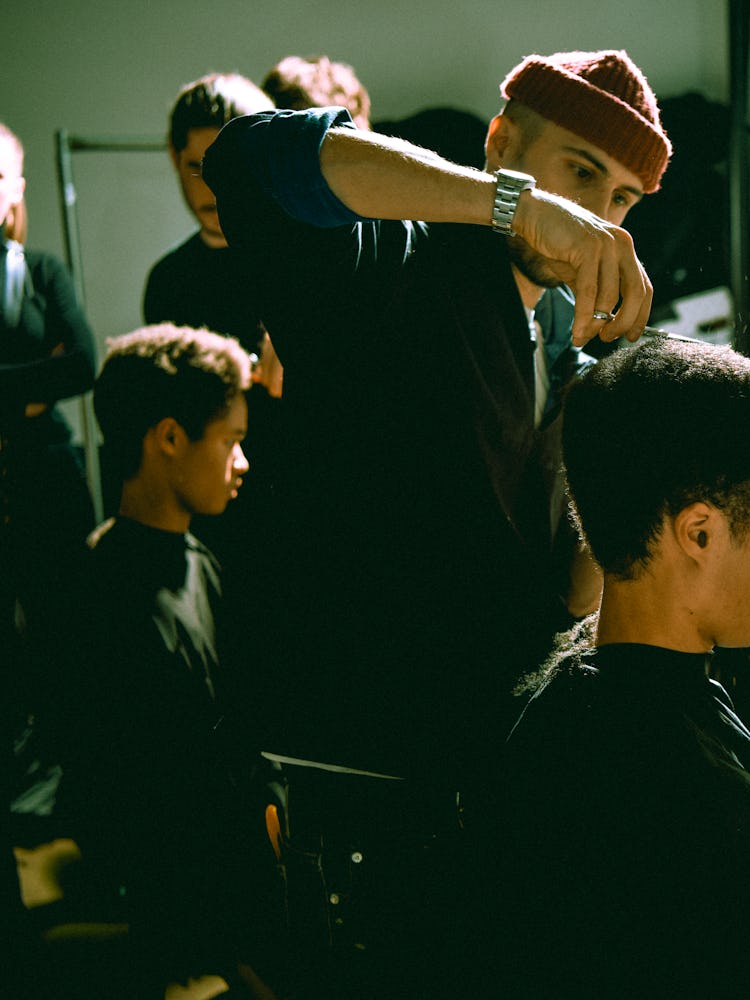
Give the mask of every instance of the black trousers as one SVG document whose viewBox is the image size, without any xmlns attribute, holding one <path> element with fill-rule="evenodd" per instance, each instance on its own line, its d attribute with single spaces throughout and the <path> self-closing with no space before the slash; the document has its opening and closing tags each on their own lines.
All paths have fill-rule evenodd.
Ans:
<svg viewBox="0 0 750 1000">
<path fill-rule="evenodd" d="M 497 952 L 492 933 L 493 894 L 482 859 L 489 847 L 463 823 L 460 796 L 450 788 L 424 795 L 416 783 L 355 772 L 333 771 L 284 763 L 285 803 L 282 819 L 281 873 L 284 880 L 291 966 L 291 995 L 296 1000 L 372 1000 L 387 997 L 431 1000 L 481 996 L 494 978 L 490 968 Z"/>
</svg>

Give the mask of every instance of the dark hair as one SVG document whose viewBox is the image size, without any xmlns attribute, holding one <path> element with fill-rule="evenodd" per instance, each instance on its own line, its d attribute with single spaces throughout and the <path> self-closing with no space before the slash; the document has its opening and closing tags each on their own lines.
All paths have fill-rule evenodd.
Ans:
<svg viewBox="0 0 750 1000">
<path fill-rule="evenodd" d="M 212 332 L 165 324 L 145 327 L 108 341 L 108 350 L 100 373 L 94 385 L 94 408 L 107 448 L 108 457 L 117 474 L 125 480 L 135 474 L 140 466 L 143 440 L 148 430 L 166 417 L 174 418 L 193 441 L 201 438 L 208 423 L 226 413 L 234 398 L 250 386 L 250 358 L 236 340 Z"/>
<path fill-rule="evenodd" d="M 183 86 L 170 113 L 169 142 L 174 151 L 179 153 L 186 147 L 189 130 L 194 128 L 213 127 L 220 129 L 233 118 L 273 109 L 273 103 L 263 91 L 248 79 L 236 73 L 224 74 L 213 73 Z"/>
<path fill-rule="evenodd" d="M 567 393 L 563 429 L 563 451 L 574 517 L 597 562 L 605 572 L 624 579 L 633 578 L 648 561 L 665 516 L 673 516 L 692 502 L 705 501 L 725 511 L 734 537 L 742 537 L 750 521 L 750 360 L 727 347 L 672 341 L 662 338 L 631 348 L 623 348 L 598 363 Z"/>
<path fill-rule="evenodd" d="M 502 113 L 518 127 L 520 135 L 520 146 L 519 151 L 522 155 L 539 137 L 550 122 L 533 109 L 512 98 L 507 101 Z"/>
<path fill-rule="evenodd" d="M 271 69 L 261 84 L 263 90 L 271 97 L 278 108 L 296 110 L 333 105 L 344 106 L 360 128 L 369 128 L 370 108 L 370 96 L 351 66 L 345 63 L 333 62 L 326 56 L 314 57 L 307 59 L 297 56 L 286 56 Z"/>
</svg>

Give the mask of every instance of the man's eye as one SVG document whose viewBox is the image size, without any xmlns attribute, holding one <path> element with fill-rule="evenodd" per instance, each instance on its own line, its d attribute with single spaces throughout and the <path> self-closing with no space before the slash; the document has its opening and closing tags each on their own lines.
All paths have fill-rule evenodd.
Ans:
<svg viewBox="0 0 750 1000">
<path fill-rule="evenodd" d="M 592 172 L 587 168 L 578 164 L 574 164 L 573 169 L 575 173 L 578 178 L 583 180 L 588 179 L 592 176 Z"/>
</svg>

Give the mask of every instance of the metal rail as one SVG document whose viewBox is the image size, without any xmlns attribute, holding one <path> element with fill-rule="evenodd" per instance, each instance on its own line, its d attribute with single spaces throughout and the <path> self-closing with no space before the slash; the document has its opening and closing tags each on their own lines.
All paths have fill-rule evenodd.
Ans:
<svg viewBox="0 0 750 1000">
<path fill-rule="evenodd" d="M 77 210 L 77 194 L 74 180 L 72 154 L 83 152 L 164 152 L 167 146 L 164 141 L 146 137 L 113 137 L 109 136 L 89 137 L 70 135 L 66 129 L 60 129 L 55 132 L 57 176 L 67 263 L 71 273 L 76 295 L 81 306 L 85 308 L 85 293 L 83 260 Z M 98 435 L 91 392 L 80 396 L 80 407 L 87 480 L 97 523 L 103 519 L 103 503 Z"/>
<path fill-rule="evenodd" d="M 730 145 L 729 149 L 730 251 L 730 281 L 735 310 L 734 347 L 745 355 L 750 355 L 750 258 L 748 238 L 748 185 L 750 177 L 748 169 L 748 133 L 747 122 L 748 100 L 748 43 L 750 36 L 750 2 L 746 0 L 729 0 L 728 37 L 730 76 Z"/>
</svg>

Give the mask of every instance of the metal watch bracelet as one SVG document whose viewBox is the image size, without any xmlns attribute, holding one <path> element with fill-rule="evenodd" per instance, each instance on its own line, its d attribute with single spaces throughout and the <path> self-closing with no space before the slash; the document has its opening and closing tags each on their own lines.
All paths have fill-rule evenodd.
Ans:
<svg viewBox="0 0 750 1000">
<path fill-rule="evenodd" d="M 515 236 L 512 226 L 520 195 L 525 190 L 536 187 L 536 181 L 534 177 L 525 173 L 501 168 L 495 172 L 496 182 L 496 189 L 492 217 L 492 227 L 495 232 L 504 236 Z"/>
</svg>

